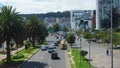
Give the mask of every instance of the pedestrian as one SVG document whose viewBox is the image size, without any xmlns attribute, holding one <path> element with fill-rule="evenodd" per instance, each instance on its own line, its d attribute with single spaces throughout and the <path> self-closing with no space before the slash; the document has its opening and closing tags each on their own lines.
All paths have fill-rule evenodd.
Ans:
<svg viewBox="0 0 120 68">
<path fill-rule="evenodd" d="M 106 53 L 108 57 L 109 54 L 109 50 L 107 48 Z"/>
</svg>

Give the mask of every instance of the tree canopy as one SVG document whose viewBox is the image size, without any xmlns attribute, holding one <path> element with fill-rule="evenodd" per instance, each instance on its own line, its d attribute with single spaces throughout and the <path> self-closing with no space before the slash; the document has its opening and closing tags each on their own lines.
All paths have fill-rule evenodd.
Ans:
<svg viewBox="0 0 120 68">
<path fill-rule="evenodd" d="M 76 43 L 75 42 L 75 35 L 73 34 L 69 34 L 66 39 L 66 41 L 70 44 Z"/>
<path fill-rule="evenodd" d="M 53 25 L 53 28 L 55 32 L 60 31 L 60 25 L 56 23 L 56 24 Z"/>
<path fill-rule="evenodd" d="M 23 33 L 23 28 L 20 22 L 21 21 L 21 17 L 18 13 L 18 11 L 17 13 L 15 8 L 12 8 L 12 6 L 3 6 L 1 9 L 0 19 L 1 23 L 0 39 L 2 39 L 2 44 L 5 40 L 7 44 L 7 60 L 8 62 L 11 58 L 10 53 L 10 42 L 11 40 L 15 40 L 16 43 L 22 42 L 21 39 L 22 41 Z"/>
</svg>

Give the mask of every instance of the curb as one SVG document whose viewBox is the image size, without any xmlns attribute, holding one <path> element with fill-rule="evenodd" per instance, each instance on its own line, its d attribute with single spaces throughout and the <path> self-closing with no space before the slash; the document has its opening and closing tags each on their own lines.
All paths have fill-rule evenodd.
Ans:
<svg viewBox="0 0 120 68">
<path fill-rule="evenodd" d="M 31 55 L 26 59 L 25 60 L 24 62 L 20 64 L 17 68 L 19 68 L 24 64 L 31 58 L 41 49 L 38 49 L 35 53 Z"/>
<path fill-rule="evenodd" d="M 67 52 L 67 56 L 68 54 L 70 64 L 73 64 L 74 66 L 74 68 L 76 68 L 76 65 L 74 59 L 73 61 L 73 57 L 70 52 Z M 70 55 L 70 56 L 69 57 L 69 55 Z M 72 68 L 72 67 L 71 66 L 71 68 Z"/>
</svg>

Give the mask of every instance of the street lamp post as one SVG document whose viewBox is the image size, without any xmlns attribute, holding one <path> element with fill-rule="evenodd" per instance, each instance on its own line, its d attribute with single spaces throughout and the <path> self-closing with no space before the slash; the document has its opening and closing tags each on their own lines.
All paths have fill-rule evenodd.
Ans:
<svg viewBox="0 0 120 68">
<path fill-rule="evenodd" d="M 92 41 L 88 40 L 89 48 L 89 61 L 88 59 L 89 63 L 89 68 L 90 68 L 90 62 L 91 60 L 90 55 L 90 51 L 91 47 L 90 49 L 91 42 Z"/>
<path fill-rule="evenodd" d="M 112 36 L 112 0 L 111 1 L 111 68 L 113 68 L 113 46 L 112 43 L 113 45 Z"/>
<path fill-rule="evenodd" d="M 82 39 L 81 38 L 81 34 L 80 37 L 80 65 L 81 63 L 81 43 Z"/>
</svg>

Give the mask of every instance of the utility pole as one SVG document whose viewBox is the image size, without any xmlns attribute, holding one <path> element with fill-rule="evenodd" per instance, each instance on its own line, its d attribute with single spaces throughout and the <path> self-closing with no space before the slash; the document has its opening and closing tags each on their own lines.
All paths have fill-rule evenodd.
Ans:
<svg viewBox="0 0 120 68">
<path fill-rule="evenodd" d="M 81 43 L 82 39 L 81 38 L 81 34 L 80 36 L 80 40 L 79 38 L 80 42 L 80 65 L 82 60 L 81 59 L 81 47 L 82 49 Z"/>
<path fill-rule="evenodd" d="M 89 68 L 90 68 L 90 62 L 91 60 L 90 55 L 90 51 L 91 47 L 90 49 L 91 42 L 89 38 L 88 42 L 89 46 L 89 61 L 88 59 L 89 63 Z"/>
<path fill-rule="evenodd" d="M 113 31 L 112 33 L 112 27 L 113 29 L 112 24 L 112 20 L 113 22 L 112 17 L 112 11 L 113 13 L 112 8 L 112 0 L 111 1 L 111 68 L 113 68 L 113 46 L 112 35 Z"/>
</svg>

